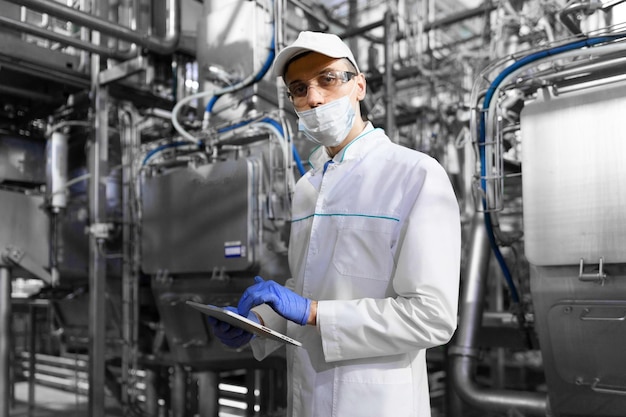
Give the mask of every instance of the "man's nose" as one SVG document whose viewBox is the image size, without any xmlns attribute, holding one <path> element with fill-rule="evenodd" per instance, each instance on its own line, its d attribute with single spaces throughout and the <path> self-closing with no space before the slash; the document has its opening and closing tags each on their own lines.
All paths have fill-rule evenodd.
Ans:
<svg viewBox="0 0 626 417">
<path fill-rule="evenodd" d="M 315 85 L 307 85 L 307 103 L 309 107 L 316 107 L 324 103 L 324 95 L 320 91 L 319 87 Z"/>
</svg>

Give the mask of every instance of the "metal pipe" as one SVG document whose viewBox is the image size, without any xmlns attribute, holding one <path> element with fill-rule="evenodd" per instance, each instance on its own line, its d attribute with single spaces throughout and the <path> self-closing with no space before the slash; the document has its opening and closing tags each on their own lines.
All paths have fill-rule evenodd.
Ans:
<svg viewBox="0 0 626 417">
<path fill-rule="evenodd" d="M 219 395 L 219 390 L 218 386 L 219 380 L 219 376 L 217 372 L 209 371 L 203 371 L 195 373 L 198 383 L 198 392 L 202 393 L 198 397 L 198 410 L 201 416 L 211 417 L 218 416 L 219 404 L 218 405 Z"/>
<path fill-rule="evenodd" d="M 184 417 L 186 413 L 186 406 L 187 402 L 186 398 L 187 394 L 187 372 L 183 366 L 178 364 L 173 366 L 171 378 L 171 415 L 174 417 Z"/>
<path fill-rule="evenodd" d="M 11 329 L 11 279 L 10 268 L 1 265 L 4 260 L 0 259 L 0 359 L 0 413 L 5 416 L 9 416 L 10 402 L 10 386 L 11 382 L 10 375 L 10 351 L 12 342 Z"/>
<path fill-rule="evenodd" d="M 145 415 L 149 417 L 158 416 L 159 414 L 159 395 L 158 391 L 159 379 L 158 373 L 152 368 L 149 367 L 145 369 L 144 385 L 145 384 L 144 394 L 145 396 L 144 407 Z"/>
<path fill-rule="evenodd" d="M 29 368 L 28 383 L 28 417 L 32 417 L 34 415 L 35 405 L 35 393 L 36 375 L 35 377 L 36 369 L 36 323 L 37 323 L 35 307 L 32 303 L 28 305 L 29 315 L 29 330 L 28 334 L 29 350 L 28 364 Z"/>
<path fill-rule="evenodd" d="M 476 363 L 476 359 L 465 356 L 457 356 L 452 358 L 451 367 L 451 371 L 453 375 L 453 382 L 455 390 L 463 400 L 478 408 L 493 411 L 506 411 L 515 410 L 522 413 L 522 415 L 544 416 L 548 416 L 547 396 L 544 394 L 529 392 L 506 390 L 498 390 L 486 389 L 479 387 L 473 380 L 473 373 Z"/>
<path fill-rule="evenodd" d="M 90 346 L 89 365 L 89 417 L 104 417 L 105 403 L 105 345 L 106 341 L 105 326 L 106 262 L 102 247 L 105 238 L 96 233 L 97 229 L 104 224 L 106 216 L 106 188 L 101 180 L 108 167 L 108 107 L 109 100 L 107 87 L 98 85 L 101 58 L 95 55 L 91 61 L 91 70 L 94 118 L 94 137 L 89 150 L 89 170 L 90 174 L 89 189 L 89 209 L 90 217 L 89 250 L 89 342 Z M 96 32 L 94 40 L 97 45 L 100 41 L 99 36 Z"/>
<path fill-rule="evenodd" d="M 395 83 L 393 75 L 393 50 L 395 35 L 396 35 L 394 18 L 390 10 L 386 10 L 384 17 L 385 23 L 384 29 L 385 35 L 385 45 L 384 49 L 385 61 L 384 83 L 385 89 L 384 95 L 386 107 L 386 116 L 385 131 L 388 136 L 393 142 L 397 142 L 395 132 L 396 128 L 395 113 Z"/>
<path fill-rule="evenodd" d="M 453 24 L 491 12 L 497 8 L 497 2 L 487 2 L 475 8 L 461 11 L 424 24 L 424 31 L 428 31 Z"/>
<path fill-rule="evenodd" d="M 491 253 L 482 214 L 477 212 L 474 216 L 472 224 L 469 259 L 463 275 L 463 289 L 460 301 L 459 326 L 448 351 L 451 372 L 450 379 L 455 392 L 466 402 L 478 408 L 494 411 L 505 411 L 513 409 L 532 415 L 543 416 L 547 415 L 547 398 L 545 394 L 508 390 L 496 390 L 479 387 L 473 379 L 473 375 L 478 356 L 477 342 L 478 334 L 481 326 L 488 271 Z"/>
<path fill-rule="evenodd" d="M 181 0 L 169 0 L 167 5 L 169 14 L 168 19 L 170 23 L 167 34 L 164 38 L 160 38 L 150 35 L 140 33 L 130 28 L 113 23 L 88 13 L 69 7 L 57 2 L 48 0 L 6 0 L 24 6 L 36 11 L 49 14 L 56 17 L 70 21 L 78 25 L 85 26 L 93 30 L 127 41 L 137 44 L 153 52 L 165 55 L 174 52 L 178 44 L 180 37 L 180 30 L 181 20 L 180 16 Z"/>
<path fill-rule="evenodd" d="M 385 25 L 385 21 L 384 17 L 383 19 L 373 22 L 361 27 L 350 28 L 345 31 L 338 36 L 343 39 L 347 39 L 359 35 L 361 35 L 371 30 Z M 380 38 L 380 42 L 384 41 Z"/>
<path fill-rule="evenodd" d="M 106 58 L 111 58 L 121 60 L 130 59 L 132 55 L 125 53 L 120 53 L 114 50 L 87 42 L 46 29 L 8 18 L 0 15 L 0 25 L 10 29 L 58 42 L 65 45 L 74 47 L 78 49 L 98 54 Z"/>
<path fill-rule="evenodd" d="M 320 19 L 320 18 L 313 8 L 304 1 L 298 0 L 289 0 L 289 3 L 293 4 L 293 5 L 301 10 L 305 14 L 316 21 L 320 26 L 320 30 L 324 31 L 328 30 L 328 24 Z"/>
<path fill-rule="evenodd" d="M 132 189 L 135 176 L 132 162 L 137 152 L 137 124 L 138 114 L 134 108 L 129 105 L 119 111 L 120 127 L 120 137 L 122 145 L 123 223 L 122 229 L 123 237 L 122 291 L 123 325 L 122 333 L 124 341 L 121 370 L 122 392 L 122 402 L 127 405 L 130 399 L 135 400 L 128 395 L 136 384 L 135 373 L 130 371 L 137 369 L 137 336 L 138 318 L 135 314 L 138 301 L 138 278 L 136 272 L 136 266 L 133 251 L 136 241 L 135 231 L 136 225 L 133 208 L 134 206 Z"/>
<path fill-rule="evenodd" d="M 490 246 L 483 220 L 482 213 L 476 212 L 472 220 L 469 258 L 463 273 L 463 287 L 460 302 L 459 325 L 454 337 L 451 349 L 453 354 L 458 353 L 468 356 L 477 356 L 477 336 L 482 320 L 483 306 L 486 290 L 486 278 L 488 274 L 491 257 Z"/>
<path fill-rule="evenodd" d="M 623 73 L 623 69 L 626 64 L 626 57 L 618 57 L 589 64 L 586 60 L 583 64 L 574 61 L 572 67 L 565 69 L 558 69 L 552 68 L 538 72 L 527 78 L 520 77 L 518 84 L 522 84 L 527 81 L 540 81 L 538 84 L 544 85 L 558 83 L 564 81 L 575 82 L 579 79 L 591 74 L 596 74 L 597 77 L 605 77 L 608 72 Z"/>
<path fill-rule="evenodd" d="M 610 9 L 620 4 L 625 2 L 626 0 L 612 0 L 610 1 L 602 2 L 602 4 L 601 8 L 605 11 Z"/>
<path fill-rule="evenodd" d="M 491 12 L 497 8 L 497 3 L 486 2 L 486 3 L 475 8 L 461 11 L 441 18 L 425 24 L 423 29 L 425 32 L 458 23 L 471 18 L 477 17 L 483 14 Z M 342 39 L 345 39 L 362 34 L 379 27 L 385 24 L 385 18 L 373 22 L 361 27 L 350 28 L 339 35 Z M 397 34 L 396 40 L 400 40 L 406 38 L 405 33 Z M 385 41 L 380 38 L 380 42 Z"/>
<path fill-rule="evenodd" d="M 0 85 L 0 94 L 12 95 L 17 96 L 24 98 L 29 98 L 35 100 L 40 103 L 50 104 L 55 102 L 55 99 L 50 95 L 40 93 L 30 90 L 22 88 L 5 85 Z M 0 20 L 2 19 L 0 16 Z"/>
</svg>

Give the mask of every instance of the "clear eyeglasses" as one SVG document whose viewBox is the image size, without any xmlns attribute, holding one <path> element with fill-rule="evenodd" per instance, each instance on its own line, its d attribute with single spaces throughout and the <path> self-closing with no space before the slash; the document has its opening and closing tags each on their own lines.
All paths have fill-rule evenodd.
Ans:
<svg viewBox="0 0 626 417">
<path fill-rule="evenodd" d="M 333 91 L 356 76 L 354 72 L 335 70 L 337 71 L 327 71 L 319 74 L 313 78 L 306 82 L 300 81 L 294 81 L 287 86 L 288 91 L 287 94 L 292 101 L 299 101 L 302 99 L 307 97 L 309 87 L 313 86 L 326 92 Z"/>
</svg>

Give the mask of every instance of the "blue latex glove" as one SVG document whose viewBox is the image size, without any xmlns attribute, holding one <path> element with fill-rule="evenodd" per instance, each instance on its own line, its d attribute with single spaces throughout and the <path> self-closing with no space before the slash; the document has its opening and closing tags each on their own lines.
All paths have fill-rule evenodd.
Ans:
<svg viewBox="0 0 626 417">
<path fill-rule="evenodd" d="M 301 325 L 306 325 L 310 312 L 311 300 L 301 296 L 274 281 L 266 281 L 257 275 L 254 279 L 256 283 L 245 290 L 239 301 L 238 306 L 239 314 L 245 315 L 249 313 L 251 308 L 261 304 L 267 304 L 276 312 L 287 319 Z"/>
<path fill-rule="evenodd" d="M 247 344 L 255 335 L 249 332 L 212 317 L 208 316 L 207 320 L 214 334 L 223 344 L 232 348 L 238 348 Z M 245 316 L 249 319 L 259 323 L 259 320 L 257 316 L 254 312 L 250 312 Z M 239 314 L 236 308 L 228 306 L 224 309 L 226 309 L 235 313 Z"/>
</svg>

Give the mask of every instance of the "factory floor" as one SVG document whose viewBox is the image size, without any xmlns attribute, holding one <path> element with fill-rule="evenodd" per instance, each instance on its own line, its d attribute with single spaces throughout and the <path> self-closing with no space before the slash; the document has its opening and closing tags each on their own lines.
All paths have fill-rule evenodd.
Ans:
<svg viewBox="0 0 626 417">
<path fill-rule="evenodd" d="M 35 403 L 33 408 L 29 410 L 28 401 L 28 382 L 19 382 L 14 385 L 14 402 L 10 409 L 10 417 L 84 417 L 89 415 L 87 396 L 39 385 L 35 385 Z M 106 405 L 105 417 L 121 417 L 122 413 L 117 407 Z"/>
</svg>

